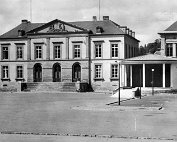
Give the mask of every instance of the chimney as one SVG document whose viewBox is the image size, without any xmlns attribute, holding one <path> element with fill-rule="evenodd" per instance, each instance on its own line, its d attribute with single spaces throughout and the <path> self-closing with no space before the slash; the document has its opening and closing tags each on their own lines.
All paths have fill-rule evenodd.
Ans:
<svg viewBox="0 0 177 142">
<path fill-rule="evenodd" d="M 129 29 L 127 27 L 126 32 L 126 34 L 129 34 Z"/>
<path fill-rule="evenodd" d="M 109 20 L 109 16 L 103 16 L 103 21 Z"/>
<path fill-rule="evenodd" d="M 135 32 L 133 30 L 132 35 L 132 37 L 136 38 L 135 37 Z"/>
<path fill-rule="evenodd" d="M 23 23 L 28 23 L 28 20 L 24 19 L 20 22 Z"/>
<path fill-rule="evenodd" d="M 93 21 L 97 21 L 97 17 L 95 16 L 93 16 Z"/>
<path fill-rule="evenodd" d="M 129 30 L 129 35 L 132 36 L 132 30 Z"/>
<path fill-rule="evenodd" d="M 119 28 L 124 32 L 125 34 L 126 32 L 127 27 L 123 26 Z"/>
</svg>

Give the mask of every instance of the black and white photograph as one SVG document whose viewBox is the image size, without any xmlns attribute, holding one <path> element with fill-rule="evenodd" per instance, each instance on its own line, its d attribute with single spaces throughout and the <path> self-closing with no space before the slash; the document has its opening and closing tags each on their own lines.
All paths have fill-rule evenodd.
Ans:
<svg viewBox="0 0 177 142">
<path fill-rule="evenodd" d="M 0 142 L 177 142 L 177 0 L 172 0 L 71 0 L 0 0 Z"/>
</svg>

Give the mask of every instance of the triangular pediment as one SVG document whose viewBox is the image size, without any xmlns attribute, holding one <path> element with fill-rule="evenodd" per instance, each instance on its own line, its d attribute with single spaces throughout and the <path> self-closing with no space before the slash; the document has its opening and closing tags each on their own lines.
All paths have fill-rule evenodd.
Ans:
<svg viewBox="0 0 177 142">
<path fill-rule="evenodd" d="M 79 27 L 75 25 L 73 25 L 69 23 L 56 19 L 57 20 L 54 20 L 41 26 L 42 27 L 39 27 L 28 32 L 29 33 L 56 33 L 71 32 L 86 32 L 90 31 L 81 27 Z"/>
</svg>

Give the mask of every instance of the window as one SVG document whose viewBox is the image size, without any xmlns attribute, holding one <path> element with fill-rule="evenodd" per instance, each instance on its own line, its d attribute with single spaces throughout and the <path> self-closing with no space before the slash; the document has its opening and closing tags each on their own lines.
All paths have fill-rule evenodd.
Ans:
<svg viewBox="0 0 177 142">
<path fill-rule="evenodd" d="M 2 66 L 2 79 L 8 79 L 9 77 L 9 73 L 8 66 Z"/>
<path fill-rule="evenodd" d="M 81 57 L 80 52 L 81 52 L 80 49 L 80 45 L 76 44 L 74 46 L 74 58 L 80 58 Z"/>
<path fill-rule="evenodd" d="M 111 68 L 111 78 L 118 78 L 118 65 L 112 65 Z"/>
<path fill-rule="evenodd" d="M 8 55 L 8 47 L 2 47 L 2 59 L 8 59 L 9 58 Z"/>
<path fill-rule="evenodd" d="M 23 78 L 23 66 L 17 66 L 17 80 L 19 78 Z"/>
<path fill-rule="evenodd" d="M 35 49 L 36 60 L 37 59 L 42 59 L 42 46 L 36 45 L 38 46 L 35 46 L 36 51 Z"/>
<path fill-rule="evenodd" d="M 102 44 L 100 43 L 96 43 L 95 46 L 95 58 L 98 58 L 102 57 Z"/>
<path fill-rule="evenodd" d="M 23 47 L 19 45 L 17 45 L 17 59 L 22 59 L 23 57 Z"/>
<path fill-rule="evenodd" d="M 102 65 L 95 65 L 95 79 L 103 78 L 102 77 Z"/>
<path fill-rule="evenodd" d="M 57 58 L 61 58 L 61 45 L 54 45 L 54 58 L 56 59 Z"/>
<path fill-rule="evenodd" d="M 167 43 L 166 50 L 166 56 L 172 56 L 173 54 L 173 48 L 171 43 L 169 43 L 168 45 Z"/>
<path fill-rule="evenodd" d="M 112 57 L 118 57 L 118 44 L 116 43 L 111 43 L 111 44 Z"/>
</svg>

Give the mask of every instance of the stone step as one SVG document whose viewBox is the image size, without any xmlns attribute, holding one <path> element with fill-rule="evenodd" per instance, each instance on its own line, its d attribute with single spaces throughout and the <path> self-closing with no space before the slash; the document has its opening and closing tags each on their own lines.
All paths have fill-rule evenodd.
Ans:
<svg viewBox="0 0 177 142">
<path fill-rule="evenodd" d="M 33 83 L 26 83 L 26 87 L 22 90 L 25 91 L 54 91 L 69 92 L 76 92 L 76 88 L 75 83 L 71 83 L 55 82 L 42 82 L 36 83 L 37 82 Z"/>
</svg>

